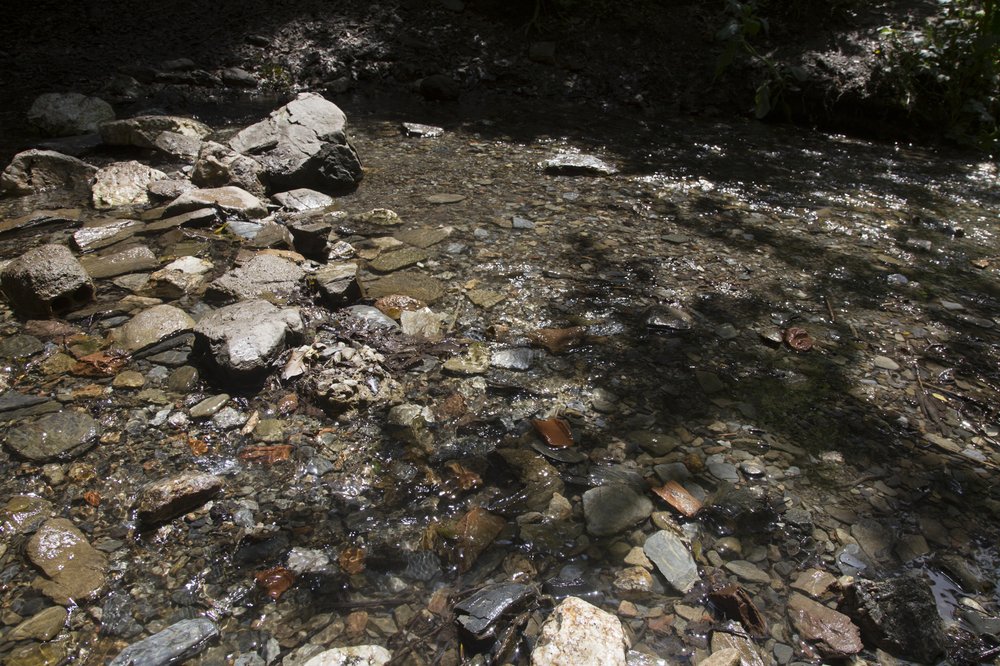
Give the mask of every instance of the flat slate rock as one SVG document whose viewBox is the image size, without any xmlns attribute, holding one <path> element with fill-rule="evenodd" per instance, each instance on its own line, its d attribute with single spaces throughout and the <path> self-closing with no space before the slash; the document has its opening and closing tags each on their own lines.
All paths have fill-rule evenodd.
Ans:
<svg viewBox="0 0 1000 666">
<path fill-rule="evenodd" d="M 588 175 L 605 176 L 617 173 L 618 169 L 613 165 L 594 156 L 574 153 L 560 153 L 542 163 L 546 173 L 557 175 Z"/>
<path fill-rule="evenodd" d="M 619 533 L 650 516 L 653 510 L 653 505 L 650 499 L 637 493 L 627 485 L 616 483 L 590 489 L 583 494 L 583 508 L 588 532 L 596 536 L 607 536 Z"/>
<path fill-rule="evenodd" d="M 473 634 L 479 635 L 487 629 L 502 615 L 519 604 L 533 592 L 529 586 L 516 583 L 509 583 L 485 588 L 457 604 L 454 609 L 458 611 L 457 620 L 462 626 Z"/>
<path fill-rule="evenodd" d="M 222 477 L 198 472 L 187 472 L 171 477 L 152 482 L 141 489 L 136 501 L 136 509 L 138 517 L 144 524 L 150 525 L 165 521 L 188 512 L 200 506 L 220 491 L 223 485 Z"/>
<path fill-rule="evenodd" d="M 159 267 L 159 261 L 154 253 L 146 246 L 139 245 L 104 256 L 85 256 L 79 261 L 91 278 L 96 279 L 106 278 L 155 269 Z"/>
<path fill-rule="evenodd" d="M 363 286 L 367 298 L 378 298 L 395 294 L 410 296 L 429 304 L 437 300 L 444 294 L 445 284 L 436 278 L 420 273 L 408 271 L 394 273 L 385 277 L 365 282 Z"/>
<path fill-rule="evenodd" d="M 643 548 L 645 554 L 657 567 L 670 584 L 682 594 L 686 594 L 700 579 L 697 567 L 690 550 L 680 538 L 668 530 L 660 530 L 649 537 L 646 541 Z"/>
<path fill-rule="evenodd" d="M 44 573 L 46 578 L 35 583 L 43 593 L 61 605 L 74 604 L 93 596 L 102 589 L 106 581 L 107 557 L 91 546 L 84 535 L 70 520 L 63 518 L 54 518 L 45 522 L 27 543 L 25 550 L 28 559 Z"/>
<path fill-rule="evenodd" d="M 100 433 L 100 425 L 86 413 L 71 411 L 56 412 L 25 423 L 19 423 L 9 428 L 6 437 L 6 445 L 22 456 L 30 461 L 39 462 L 69 458 L 82 453 L 95 442 Z"/>
<path fill-rule="evenodd" d="M 219 630 L 215 623 L 206 618 L 183 620 L 157 633 L 126 648 L 111 661 L 109 666 L 163 666 L 180 663 L 204 650 L 212 640 L 219 636 Z"/>
</svg>

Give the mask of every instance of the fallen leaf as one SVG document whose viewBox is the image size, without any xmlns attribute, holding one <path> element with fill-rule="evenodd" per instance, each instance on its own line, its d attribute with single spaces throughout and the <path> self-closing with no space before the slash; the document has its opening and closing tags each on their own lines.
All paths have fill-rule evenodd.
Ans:
<svg viewBox="0 0 1000 666">
<path fill-rule="evenodd" d="M 565 420 L 556 418 L 542 420 L 538 419 L 533 420 L 532 423 L 535 429 L 544 440 L 547 445 L 553 448 L 566 448 L 574 445 L 573 437 L 568 424 Z"/>
<path fill-rule="evenodd" d="M 365 569 L 365 551 L 361 548 L 352 546 L 348 546 L 339 553 L 338 563 L 342 571 L 350 575 L 354 575 L 362 573 Z"/>
<path fill-rule="evenodd" d="M 87 504 L 93 507 L 96 507 L 100 505 L 102 499 L 99 493 L 95 491 L 87 491 L 83 493 L 83 498 Z"/>
<path fill-rule="evenodd" d="M 461 490 L 466 491 L 479 487 L 482 483 L 481 477 L 474 472 L 466 468 L 456 461 L 451 461 L 445 465 L 455 476 L 457 484 Z"/>
<path fill-rule="evenodd" d="M 388 317 L 398 320 L 400 318 L 403 311 L 417 311 L 427 307 L 427 303 L 418 299 L 406 295 L 398 294 L 392 294 L 377 299 L 374 304 L 375 307 Z"/>
<path fill-rule="evenodd" d="M 292 445 L 256 445 L 244 448 L 238 456 L 241 460 L 261 462 L 267 464 L 272 464 L 289 460 L 292 449 Z"/>
<path fill-rule="evenodd" d="M 758 638 L 762 638 L 768 636 L 767 622 L 753 603 L 749 594 L 740 585 L 729 585 L 709 592 L 709 597 L 723 615 L 729 619 L 739 621 L 750 634 Z"/>
<path fill-rule="evenodd" d="M 685 488 L 675 481 L 668 481 L 664 486 L 657 488 L 653 488 L 653 492 L 667 502 L 673 508 L 686 517 L 692 518 L 699 512 L 702 507 L 702 503 L 688 492 Z"/>
<path fill-rule="evenodd" d="M 815 345 L 813 340 L 805 329 L 792 327 L 785 330 L 783 337 L 786 344 L 794 350 L 803 352 L 808 351 Z"/>
<path fill-rule="evenodd" d="M 113 352 L 109 353 L 100 351 L 89 354 L 80 357 L 71 372 L 75 375 L 87 377 L 115 376 L 129 361 L 129 356 L 124 353 Z"/>
<path fill-rule="evenodd" d="M 529 334 L 530 340 L 534 343 L 543 346 L 551 353 L 556 354 L 563 352 L 582 341 L 585 335 L 585 329 L 582 327 L 571 327 L 562 329 L 540 329 Z"/>
<path fill-rule="evenodd" d="M 187 437 L 187 444 L 193 456 L 201 456 L 207 453 L 209 447 L 207 442 L 198 438 L 192 437 Z"/>
<path fill-rule="evenodd" d="M 295 574 L 291 571 L 281 566 L 277 566 L 257 573 L 255 577 L 258 584 L 263 587 L 269 596 L 276 601 L 295 583 Z"/>
</svg>

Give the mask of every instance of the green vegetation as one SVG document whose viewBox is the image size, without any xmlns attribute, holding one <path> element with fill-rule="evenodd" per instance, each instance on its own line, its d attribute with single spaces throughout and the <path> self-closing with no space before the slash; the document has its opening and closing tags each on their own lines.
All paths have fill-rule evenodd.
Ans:
<svg viewBox="0 0 1000 666">
<path fill-rule="evenodd" d="M 886 80 L 891 93 L 920 125 L 946 127 L 950 138 L 996 151 L 1000 146 L 1000 14 L 995 0 L 939 0 L 939 10 L 919 31 L 888 27 L 881 30 L 884 45 L 880 52 L 885 62 Z"/>
</svg>

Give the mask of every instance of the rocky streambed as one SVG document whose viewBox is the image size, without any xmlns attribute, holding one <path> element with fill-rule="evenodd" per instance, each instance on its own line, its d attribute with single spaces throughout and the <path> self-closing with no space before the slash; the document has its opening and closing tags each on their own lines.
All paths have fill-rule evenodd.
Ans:
<svg viewBox="0 0 1000 666">
<path fill-rule="evenodd" d="M 4 420 L 0 654 L 8 664 L 106 663 L 165 664 L 519 663 L 748 664 L 993 661 L 998 651 L 997 576 L 997 289 L 998 168 L 974 159 L 753 124 L 543 116 L 522 106 L 409 117 L 367 108 L 349 117 L 320 96 L 303 95 L 241 127 L 158 115 L 101 121 L 99 140 L 62 142 L 16 156 L 4 173 L 0 217 L 2 312 L 0 419 Z"/>
</svg>

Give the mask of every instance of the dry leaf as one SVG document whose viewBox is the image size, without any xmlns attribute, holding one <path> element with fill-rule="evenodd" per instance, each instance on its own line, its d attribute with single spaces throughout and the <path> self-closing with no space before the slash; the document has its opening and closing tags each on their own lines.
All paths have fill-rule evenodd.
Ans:
<svg viewBox="0 0 1000 666">
<path fill-rule="evenodd" d="M 530 339 L 534 343 L 542 346 L 552 353 L 555 354 L 563 352 L 582 341 L 585 335 L 585 328 L 581 327 L 571 327 L 562 329 L 540 329 L 529 334 Z"/>
<path fill-rule="evenodd" d="M 566 448 L 574 445 L 573 437 L 568 424 L 565 420 L 557 418 L 552 419 L 534 420 L 532 422 L 535 429 L 542 437 L 547 445 L 553 448 Z"/>
<path fill-rule="evenodd" d="M 750 634 L 758 638 L 766 637 L 768 633 L 766 621 L 752 601 L 748 593 L 741 587 L 737 585 L 729 585 L 709 592 L 709 597 L 723 615 L 729 619 L 739 621 Z"/>
<path fill-rule="evenodd" d="M 290 457 L 293 446 L 289 445 L 257 445 L 246 447 L 240 452 L 238 457 L 242 460 L 261 462 L 267 464 L 273 464 L 277 462 L 287 461 Z"/>
<path fill-rule="evenodd" d="M 198 438 L 192 437 L 187 437 L 187 444 L 193 456 L 201 456 L 207 453 L 209 446 L 207 442 Z"/>
<path fill-rule="evenodd" d="M 96 507 L 100 505 L 102 499 L 99 493 L 95 491 L 87 491 L 83 493 L 83 498 L 87 504 L 93 507 Z"/>
<path fill-rule="evenodd" d="M 295 583 L 295 576 L 293 572 L 281 566 L 277 566 L 267 570 L 256 573 L 256 580 L 259 585 L 264 588 L 269 596 L 276 601 Z"/>
<path fill-rule="evenodd" d="M 455 476 L 456 482 L 460 490 L 467 491 L 479 487 L 482 483 L 481 477 L 474 472 L 466 468 L 456 461 L 451 461 L 445 465 Z"/>
<path fill-rule="evenodd" d="M 801 328 L 793 327 L 785 330 L 783 337 L 785 342 L 791 348 L 795 350 L 804 352 L 812 349 L 814 342 L 806 330 Z"/>
<path fill-rule="evenodd" d="M 374 306 L 384 314 L 389 317 L 397 320 L 400 318 L 403 311 L 417 311 L 427 307 L 426 303 L 418 299 L 409 296 L 398 294 L 392 294 L 380 298 L 375 301 Z"/>
<path fill-rule="evenodd" d="M 72 370 L 73 375 L 91 377 L 114 376 L 129 362 L 129 356 L 122 352 L 96 352 L 80 357 Z"/>
<path fill-rule="evenodd" d="M 685 488 L 675 481 L 668 481 L 664 486 L 657 488 L 653 488 L 653 492 L 666 501 L 673 508 L 686 517 L 692 518 L 699 512 L 702 507 L 702 503 L 688 492 Z"/>
<path fill-rule="evenodd" d="M 350 575 L 355 575 L 364 572 L 365 568 L 365 551 L 361 548 L 350 546 L 341 551 L 338 558 L 338 563 L 341 569 L 346 573 Z"/>
</svg>

